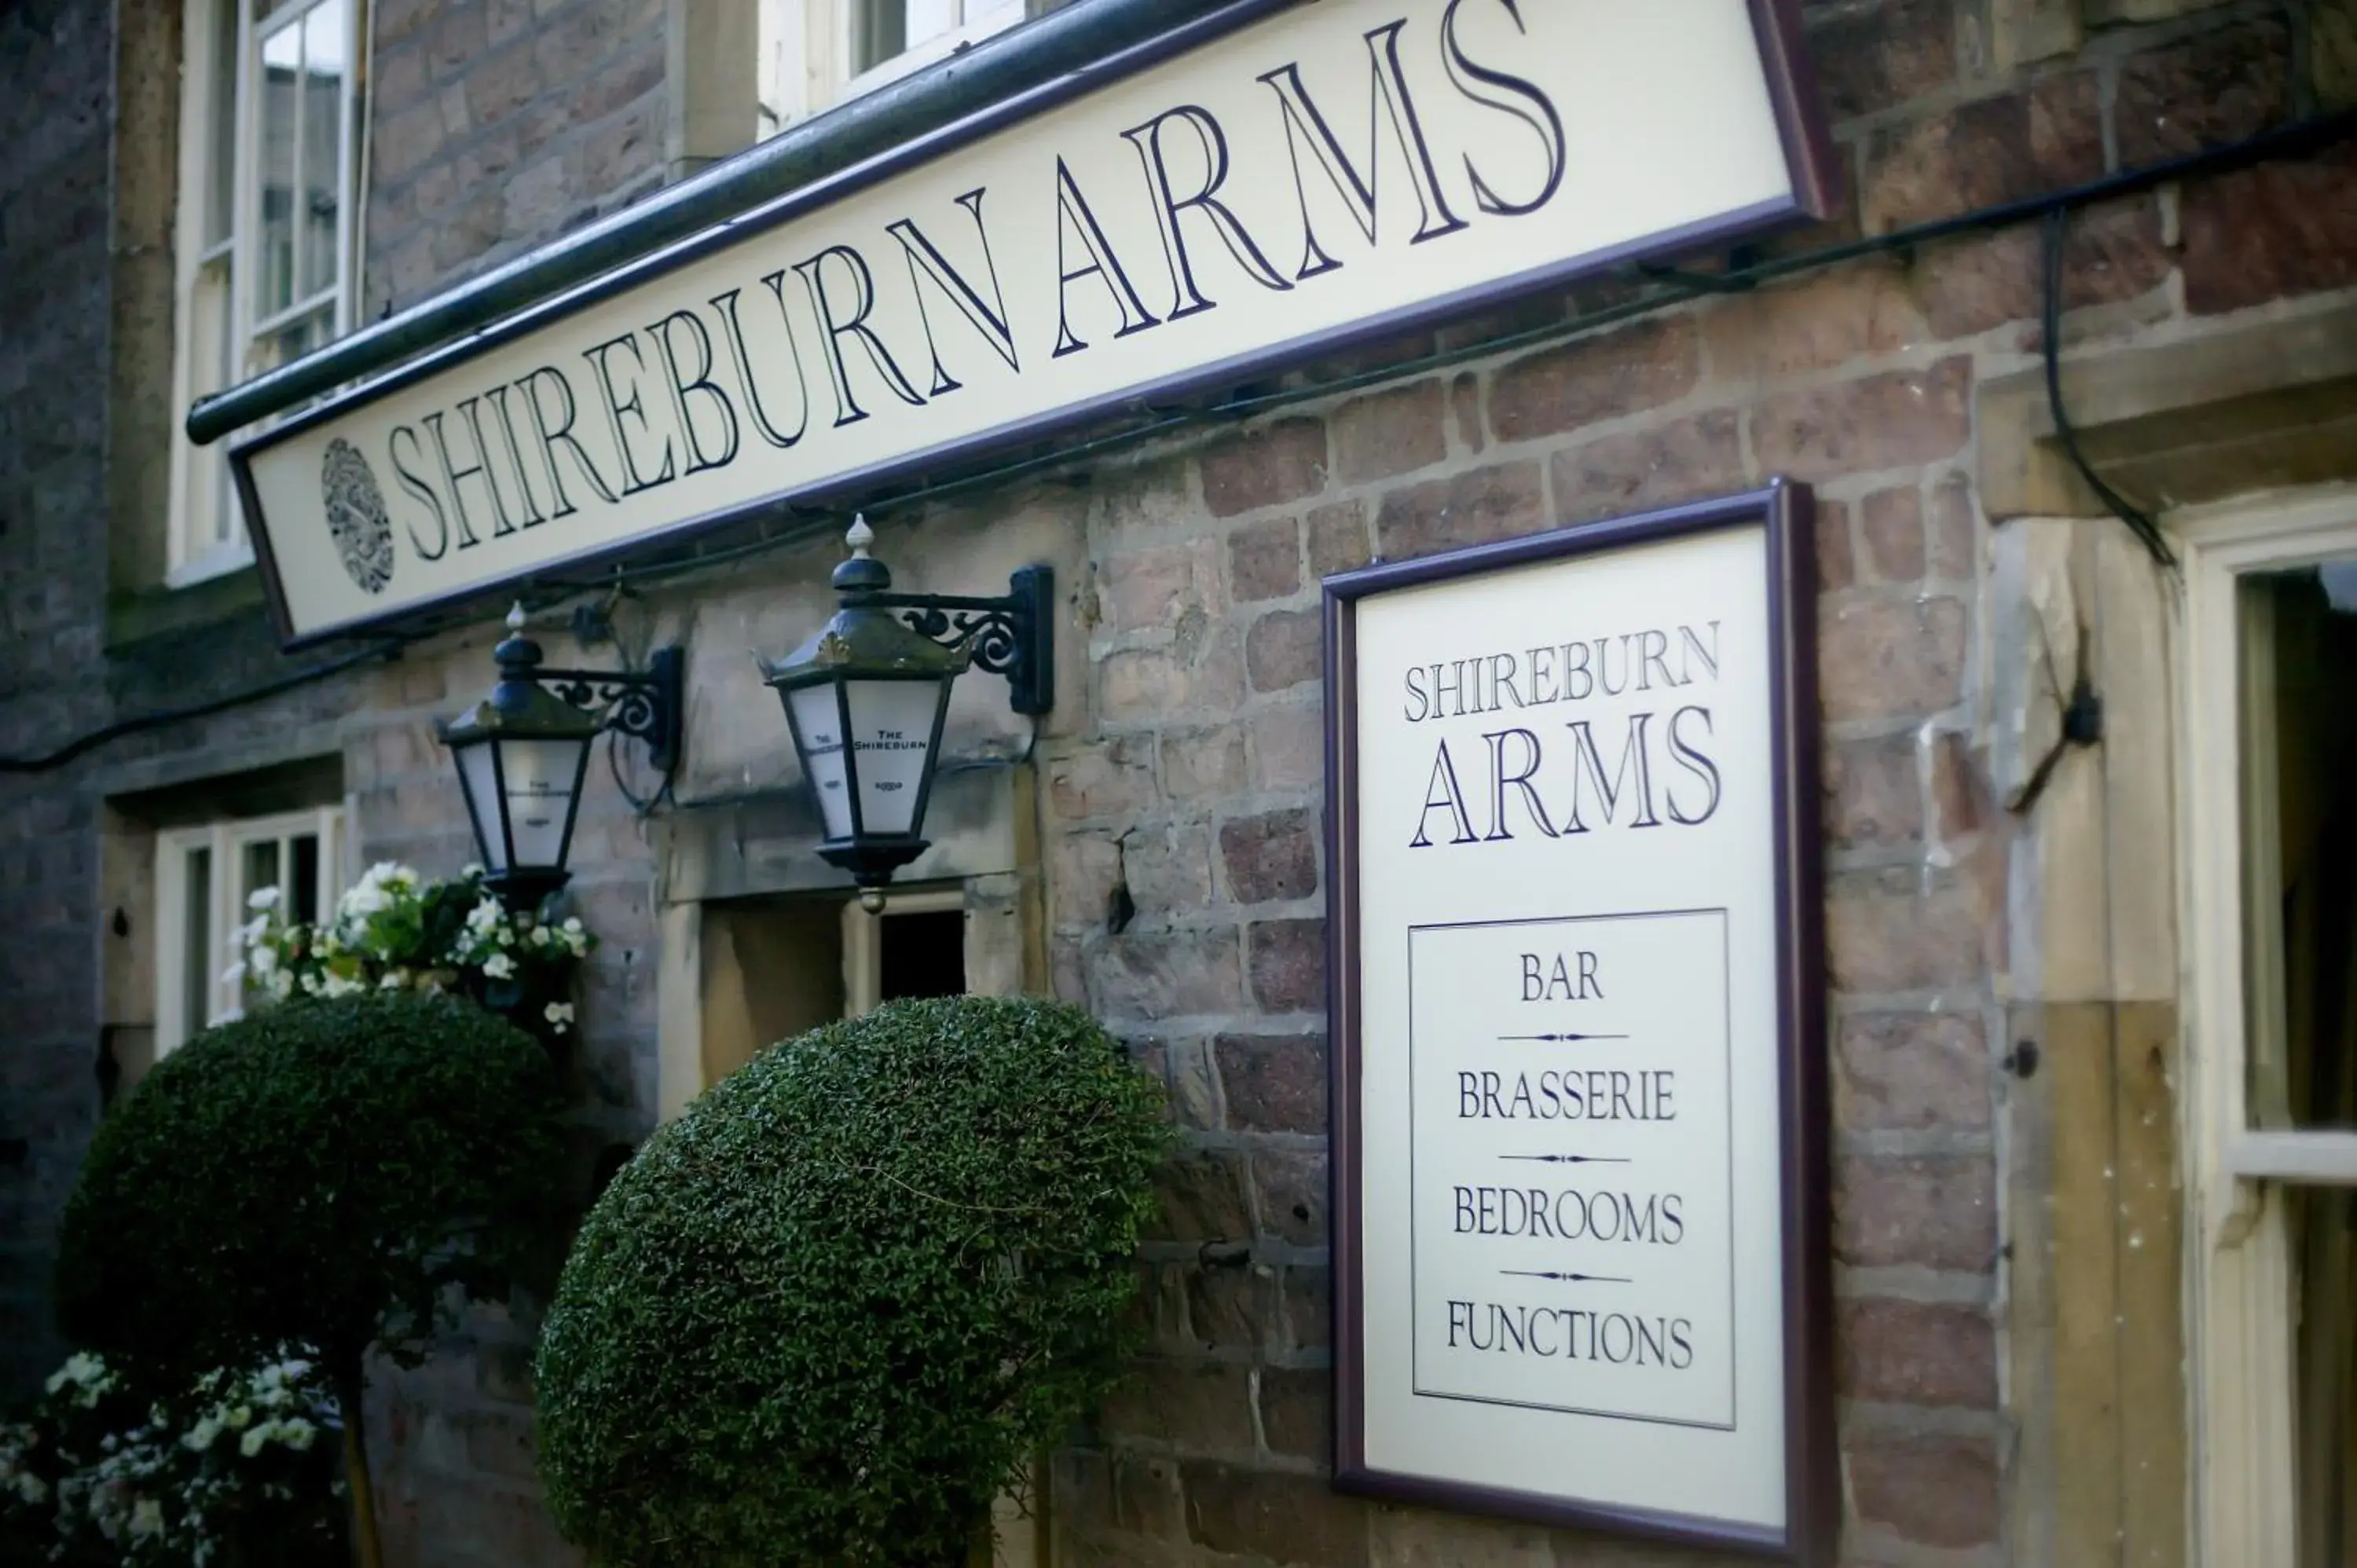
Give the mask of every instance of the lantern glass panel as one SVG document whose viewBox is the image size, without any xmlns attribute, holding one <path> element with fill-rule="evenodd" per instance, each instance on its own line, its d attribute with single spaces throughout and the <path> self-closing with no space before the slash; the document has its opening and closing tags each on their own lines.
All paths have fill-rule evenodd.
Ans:
<svg viewBox="0 0 2357 1568">
<path fill-rule="evenodd" d="M 936 680 L 853 680 L 846 682 L 863 830 L 870 834 L 909 834 L 914 832 L 946 682 Z"/>
<path fill-rule="evenodd" d="M 494 742 L 501 750 L 509 822 L 518 868 L 553 868 L 564 865 L 568 829 L 588 741 L 577 739 L 507 739 Z"/>
<path fill-rule="evenodd" d="M 845 768 L 846 757 L 837 686 L 832 681 L 787 692 L 785 697 L 804 768 L 821 804 L 827 838 L 843 841 L 854 835 L 851 799 Z"/>
<path fill-rule="evenodd" d="M 495 873 L 509 870 L 506 840 L 502 828 L 501 805 L 493 757 L 493 745 L 487 742 L 455 748 L 460 779 L 478 829 L 479 844 L 486 869 Z"/>
</svg>

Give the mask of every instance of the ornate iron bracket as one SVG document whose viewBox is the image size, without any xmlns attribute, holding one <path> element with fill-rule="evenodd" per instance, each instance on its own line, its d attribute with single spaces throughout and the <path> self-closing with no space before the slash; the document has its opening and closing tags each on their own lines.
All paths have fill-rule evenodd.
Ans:
<svg viewBox="0 0 2357 1568">
<path fill-rule="evenodd" d="M 1052 567 L 1033 564 L 1012 575 L 1009 595 L 1002 597 L 972 597 L 883 593 L 862 601 L 896 611 L 911 630 L 947 648 L 969 648 L 975 667 L 1008 679 L 1011 706 L 1017 713 L 1035 717 L 1053 710 L 1054 586 Z"/>
<path fill-rule="evenodd" d="M 587 713 L 606 709 L 605 725 L 608 730 L 640 740 L 648 746 L 652 765 L 668 777 L 675 771 L 680 760 L 684 706 L 684 650 L 668 646 L 652 653 L 646 673 L 546 669 L 534 672 L 544 686 L 561 700 Z"/>
</svg>

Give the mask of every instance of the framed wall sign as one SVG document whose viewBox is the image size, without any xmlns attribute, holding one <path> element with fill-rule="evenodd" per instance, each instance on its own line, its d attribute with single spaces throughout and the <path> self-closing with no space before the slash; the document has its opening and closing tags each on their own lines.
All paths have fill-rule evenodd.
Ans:
<svg viewBox="0 0 2357 1568">
<path fill-rule="evenodd" d="M 1811 497 L 1781 482 L 1756 493 L 1354 572 L 1326 583 L 1340 1487 L 1402 1500 L 1752 1550 L 1812 1563 L 1829 1551 L 1835 1524 Z"/>
</svg>

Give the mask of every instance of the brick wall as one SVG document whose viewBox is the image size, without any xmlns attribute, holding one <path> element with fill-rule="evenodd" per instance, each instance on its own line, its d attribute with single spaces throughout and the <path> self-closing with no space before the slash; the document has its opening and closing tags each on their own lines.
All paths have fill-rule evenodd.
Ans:
<svg viewBox="0 0 2357 1568">
<path fill-rule="evenodd" d="M 107 7 L 72 0 L 27 0 L 0 15 L 0 757 L 48 749 L 109 715 L 96 666 L 107 569 L 104 551 L 112 41 Z M 18 1394 L 54 1362 L 47 1262 L 58 1216 L 96 1114 L 98 889 L 93 803 L 70 774 L 0 779 L 0 1399 Z"/>
<path fill-rule="evenodd" d="M 459 278 L 519 253 L 595 215 L 629 203 L 661 181 L 665 117 L 665 0 L 376 0 L 362 318 L 414 304 Z"/>
</svg>

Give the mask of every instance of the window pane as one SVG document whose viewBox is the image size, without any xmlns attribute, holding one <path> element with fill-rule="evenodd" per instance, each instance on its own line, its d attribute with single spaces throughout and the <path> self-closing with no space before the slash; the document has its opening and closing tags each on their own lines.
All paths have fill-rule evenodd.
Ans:
<svg viewBox="0 0 2357 1568">
<path fill-rule="evenodd" d="M 265 888 L 277 888 L 282 886 L 280 844 L 275 839 L 249 843 L 244 848 L 242 877 L 238 891 L 237 918 L 241 922 L 247 918 L 242 912 L 249 908 L 249 901 L 253 894 Z"/>
<path fill-rule="evenodd" d="M 304 24 L 304 68 L 301 99 L 302 167 L 305 190 L 299 223 L 301 255 L 298 296 L 307 298 L 339 283 L 340 130 L 343 84 L 349 60 L 344 9 L 339 0 L 314 8 Z"/>
<path fill-rule="evenodd" d="M 317 924 L 320 905 L 320 843 L 317 834 L 296 834 L 290 843 L 292 863 L 289 920 L 302 924 Z"/>
<path fill-rule="evenodd" d="M 332 307 L 322 307 L 268 335 L 257 347 L 260 362 L 254 368 L 256 372 L 284 364 L 325 343 L 331 335 Z"/>
<path fill-rule="evenodd" d="M 257 131 L 259 135 L 258 242 L 256 248 L 255 313 L 267 317 L 295 303 L 295 190 L 297 145 L 296 95 L 302 52 L 302 28 L 288 25 L 262 40 Z"/>
<path fill-rule="evenodd" d="M 961 24 L 961 0 L 905 0 L 906 11 L 905 36 L 907 48 L 914 48 L 955 30 Z"/>
<path fill-rule="evenodd" d="M 2245 577 L 2241 587 L 2244 638 L 2245 843 L 2251 1106 L 2254 1123 L 2266 1128 L 2357 1129 L 2357 793 L 2347 787 L 2357 764 L 2357 561 Z"/>
<path fill-rule="evenodd" d="M 211 930 L 211 854 L 209 847 L 186 851 L 186 893 L 183 911 L 184 939 L 180 1037 L 186 1039 L 205 1029 L 210 1019 L 210 1002 L 217 976 L 226 966 L 215 950 Z"/>
<path fill-rule="evenodd" d="M 853 74 L 860 74 L 903 54 L 909 46 L 908 27 L 909 0 L 853 0 L 855 18 L 852 57 Z"/>
<path fill-rule="evenodd" d="M 2345 1189 L 2293 1189 L 2289 1208 L 2302 1295 L 2297 1317 L 2297 1402 L 2300 1451 L 2298 1480 L 2300 1568 L 2344 1568 L 2357 1561 L 2357 1193 Z"/>
<path fill-rule="evenodd" d="M 235 5 L 217 3 L 212 10 L 211 77 L 208 107 L 211 117 L 209 178 L 203 241 L 208 249 L 230 238 L 233 231 L 236 160 L 236 82 L 238 50 L 238 16 Z"/>
</svg>

